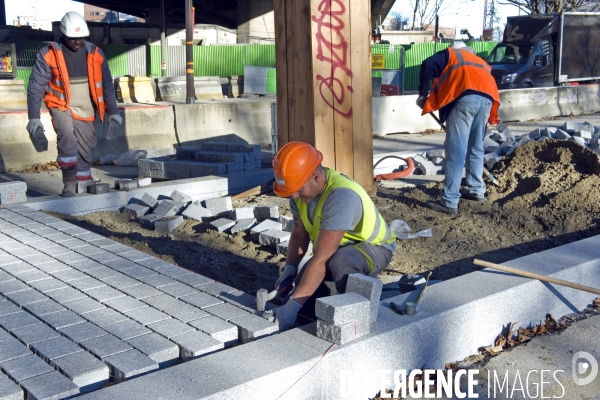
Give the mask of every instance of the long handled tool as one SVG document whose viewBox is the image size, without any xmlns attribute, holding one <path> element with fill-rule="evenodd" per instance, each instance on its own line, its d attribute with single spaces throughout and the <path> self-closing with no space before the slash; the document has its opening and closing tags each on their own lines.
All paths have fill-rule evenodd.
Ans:
<svg viewBox="0 0 600 400">
<path fill-rule="evenodd" d="M 600 295 L 600 289 L 596 289 L 591 287 L 586 286 L 577 284 L 559 279 L 554 278 L 514 268 L 500 265 L 476 259 L 475 258 L 474 264 L 488 268 L 496 269 L 502 271 L 529 278 L 536 279 L 541 281 L 548 282 L 571 288 L 588 292 Z"/>
<path fill-rule="evenodd" d="M 484 167 L 484 173 L 486 176 L 494 185 L 499 186 L 499 183 L 497 179 Z M 441 122 L 439 118 L 432 112 L 428 113 L 435 119 L 445 132 L 446 128 L 445 125 Z"/>
</svg>

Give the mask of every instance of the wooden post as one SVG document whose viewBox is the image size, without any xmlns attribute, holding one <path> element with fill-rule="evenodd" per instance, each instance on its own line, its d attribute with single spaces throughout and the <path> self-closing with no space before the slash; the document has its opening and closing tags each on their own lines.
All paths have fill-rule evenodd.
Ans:
<svg viewBox="0 0 600 400">
<path fill-rule="evenodd" d="M 277 111 L 278 143 L 279 147 L 290 141 L 304 141 L 313 145 L 324 154 L 323 164 L 349 176 L 362 186 L 371 195 L 375 195 L 377 189 L 373 179 L 372 101 L 370 35 L 370 1 L 358 0 L 274 0 L 277 68 Z"/>
</svg>

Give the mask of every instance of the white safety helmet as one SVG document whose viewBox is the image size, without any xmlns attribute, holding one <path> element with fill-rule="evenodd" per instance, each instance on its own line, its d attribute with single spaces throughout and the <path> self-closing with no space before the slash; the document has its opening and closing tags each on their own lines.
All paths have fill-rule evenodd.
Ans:
<svg viewBox="0 0 600 400">
<path fill-rule="evenodd" d="M 451 45 L 452 48 L 455 49 L 460 49 L 466 47 L 466 44 L 462 41 L 458 40 L 454 40 Z"/>
<path fill-rule="evenodd" d="M 61 20 L 60 28 L 62 32 L 66 37 L 73 38 L 84 38 L 89 36 L 90 34 L 87 24 L 85 20 L 81 15 L 76 12 L 71 11 L 66 13 Z"/>
</svg>

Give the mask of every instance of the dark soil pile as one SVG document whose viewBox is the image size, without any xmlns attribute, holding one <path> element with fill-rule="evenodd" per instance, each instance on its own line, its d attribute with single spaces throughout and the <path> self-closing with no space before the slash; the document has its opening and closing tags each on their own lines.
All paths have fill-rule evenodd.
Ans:
<svg viewBox="0 0 600 400">
<path fill-rule="evenodd" d="M 432 227 L 433 237 L 398 241 L 398 248 L 388 268 L 382 275 L 397 275 L 407 273 L 421 273 L 432 270 L 442 279 L 448 279 L 476 270 L 473 258 L 499 263 L 582 239 L 600 233 L 598 221 L 600 214 L 600 161 L 596 154 L 572 142 L 547 140 L 525 143 L 491 170 L 501 184 L 497 187 L 489 185 L 485 204 L 461 200 L 458 216 L 452 216 L 433 211 L 423 206 L 427 200 L 439 196 L 442 184 L 430 183 L 416 188 L 395 190 L 380 188 L 374 201 L 386 220 L 402 219 L 410 225 L 413 232 Z M 253 243 L 247 234 L 227 235 L 208 230 L 206 223 L 187 221 L 167 237 L 142 228 L 127 216 L 117 212 L 100 212 L 79 217 L 59 216 L 110 238 L 251 293 L 262 287 L 271 288 L 285 259 L 272 250 Z M 288 201 L 272 195 L 263 195 L 234 201 L 234 207 L 265 205 L 279 205 L 281 215 L 289 215 Z"/>
</svg>

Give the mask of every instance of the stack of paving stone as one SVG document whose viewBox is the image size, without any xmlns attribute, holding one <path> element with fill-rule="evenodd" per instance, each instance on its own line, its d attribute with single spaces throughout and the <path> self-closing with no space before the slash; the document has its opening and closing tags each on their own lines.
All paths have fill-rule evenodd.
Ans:
<svg viewBox="0 0 600 400">
<path fill-rule="evenodd" d="M 317 318 L 317 336 L 322 339 L 341 345 L 352 341 L 369 333 L 370 331 L 370 301 L 364 297 L 354 292 L 348 292 L 343 294 L 316 299 L 315 310 Z"/>
<path fill-rule="evenodd" d="M 562 129 L 554 127 L 538 128 L 527 134 L 519 136 L 513 134 L 507 126 L 501 123 L 496 126 L 497 132 L 487 131 L 484 140 L 484 158 L 487 169 L 491 169 L 495 164 L 514 152 L 516 148 L 530 141 L 541 141 L 549 139 L 554 139 L 566 141 L 573 141 L 588 149 L 600 155 L 600 129 L 587 122 L 566 122 Z M 425 154 L 417 154 L 414 158 L 415 164 L 422 175 L 435 175 L 443 173 L 443 168 L 445 155 L 444 150 L 433 150 Z"/>
<path fill-rule="evenodd" d="M 260 145 L 226 143 L 222 142 L 206 142 L 196 147 L 178 147 L 174 156 L 138 160 L 139 173 L 143 176 L 167 179 L 184 179 L 211 175 L 245 171 L 257 170 L 261 168 L 261 156 Z"/>
<path fill-rule="evenodd" d="M 278 326 L 255 314 L 255 297 L 234 288 L 169 263 L 23 205 L 12 205 L 0 209 L 0 330 L 0 394 L 39 399 L 46 398 L 65 398 L 100 388 L 108 382 L 118 383 L 131 378 L 278 332 Z"/>
<path fill-rule="evenodd" d="M 13 204 L 19 203 L 27 201 L 26 193 L 27 187 L 26 183 L 22 181 L 15 181 L 13 182 L 4 182 L 0 183 L 0 205 Z"/>
</svg>

